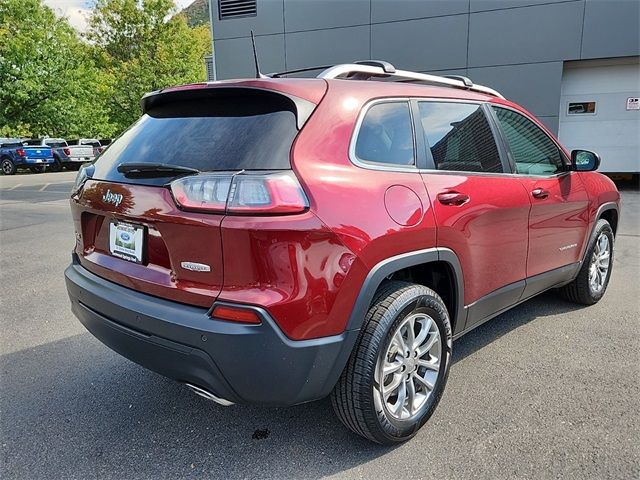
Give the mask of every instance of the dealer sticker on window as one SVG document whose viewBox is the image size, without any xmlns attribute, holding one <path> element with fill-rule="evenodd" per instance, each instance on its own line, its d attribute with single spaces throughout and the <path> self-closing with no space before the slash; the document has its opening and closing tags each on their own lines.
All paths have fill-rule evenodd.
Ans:
<svg viewBox="0 0 640 480">
<path fill-rule="evenodd" d="M 112 222 L 110 225 L 110 232 L 109 241 L 111 254 L 117 257 L 133 262 L 142 263 L 143 255 L 144 227 L 121 223 Z"/>
</svg>

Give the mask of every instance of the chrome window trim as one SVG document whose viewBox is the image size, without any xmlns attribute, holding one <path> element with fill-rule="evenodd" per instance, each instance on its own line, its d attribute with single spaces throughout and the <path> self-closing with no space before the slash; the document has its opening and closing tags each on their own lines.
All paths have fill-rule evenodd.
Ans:
<svg viewBox="0 0 640 480">
<path fill-rule="evenodd" d="M 431 174 L 443 174 L 465 176 L 490 176 L 514 178 L 534 178 L 547 179 L 564 176 L 572 173 L 572 171 L 560 172 L 549 176 L 529 175 L 506 172 L 478 172 L 451 170 L 423 169 L 418 169 L 418 173 Z"/>
<path fill-rule="evenodd" d="M 417 133 L 415 130 L 416 120 L 413 115 L 413 110 L 410 104 L 411 101 L 423 102 L 439 102 L 462 103 L 481 105 L 489 103 L 483 100 L 462 99 L 442 97 L 443 98 L 428 97 L 410 96 L 408 97 L 383 97 L 374 99 L 369 101 L 361 108 L 350 141 L 348 155 L 351 163 L 358 167 L 370 170 L 376 170 L 394 172 L 413 172 L 432 171 L 428 169 L 421 169 L 417 167 L 419 157 L 417 152 L 416 137 Z M 403 166 L 392 164 L 374 163 L 359 159 L 355 153 L 355 146 L 364 117 L 369 109 L 374 105 L 380 103 L 393 103 L 396 102 L 408 102 L 412 122 L 412 126 L 414 149 L 414 165 Z"/>
<path fill-rule="evenodd" d="M 371 170 L 402 172 L 417 172 L 417 158 L 416 135 L 413 114 L 410 103 L 410 97 L 385 97 L 371 100 L 363 106 L 357 118 L 353 133 L 350 140 L 348 155 L 351 162 L 355 165 L 359 167 Z M 371 107 L 382 103 L 405 103 L 408 109 L 412 132 L 413 151 L 414 163 L 406 166 L 394 164 L 371 162 L 358 158 L 356 154 L 356 144 L 364 118 Z"/>
</svg>

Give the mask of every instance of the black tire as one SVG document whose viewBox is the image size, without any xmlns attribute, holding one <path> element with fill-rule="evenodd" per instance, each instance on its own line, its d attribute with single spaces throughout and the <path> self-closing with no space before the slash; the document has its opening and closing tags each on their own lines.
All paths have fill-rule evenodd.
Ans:
<svg viewBox="0 0 640 480">
<path fill-rule="evenodd" d="M 46 166 L 30 166 L 29 169 L 32 173 L 36 173 L 36 174 L 40 173 L 44 173 L 46 170 Z"/>
<path fill-rule="evenodd" d="M 4 175 L 14 175 L 16 172 L 16 167 L 13 161 L 9 158 L 5 157 L 0 160 L 0 169 Z"/>
<path fill-rule="evenodd" d="M 62 164 L 59 158 L 60 157 L 54 156 L 54 162 L 48 166 L 49 171 L 54 172 L 59 172 L 63 170 Z"/>
<path fill-rule="evenodd" d="M 614 254 L 614 235 L 611 227 L 607 220 L 603 219 L 599 219 L 596 224 L 593 235 L 586 250 L 583 263 L 577 277 L 570 283 L 560 289 L 561 295 L 566 299 L 575 303 L 587 305 L 592 305 L 598 302 L 603 296 L 606 291 L 612 271 Z M 597 247 L 597 243 L 602 234 L 608 238 L 610 248 L 609 265 L 604 280 L 604 284 L 600 290 L 594 291 L 590 283 L 590 272 L 594 258 L 594 252 Z"/>
<path fill-rule="evenodd" d="M 65 165 L 65 168 L 70 171 L 78 171 L 80 168 L 81 164 L 71 163 L 67 163 L 69 164 Z"/>
<path fill-rule="evenodd" d="M 398 444 L 412 438 L 433 413 L 443 393 L 449 371 L 452 348 L 452 333 L 448 312 L 441 298 L 432 290 L 423 286 L 405 282 L 391 281 L 382 285 L 377 293 L 367 314 L 358 339 L 348 362 L 331 395 L 332 404 L 335 412 L 344 425 L 357 434 L 372 441 L 386 445 Z M 440 365 L 432 391 L 414 418 L 403 420 L 393 417 L 385 406 L 380 407 L 380 401 L 376 404 L 374 389 L 378 384 L 375 377 L 377 365 L 386 355 L 396 331 L 408 317 L 416 313 L 426 314 L 433 319 L 439 333 L 440 347 Z"/>
</svg>

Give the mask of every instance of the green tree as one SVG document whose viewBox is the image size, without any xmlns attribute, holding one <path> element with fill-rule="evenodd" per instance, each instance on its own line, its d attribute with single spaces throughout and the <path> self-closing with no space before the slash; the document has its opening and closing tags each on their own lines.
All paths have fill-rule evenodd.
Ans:
<svg viewBox="0 0 640 480">
<path fill-rule="evenodd" d="M 147 92 L 178 84 L 203 81 L 206 77 L 203 58 L 210 50 L 209 29 L 205 26 L 189 28 L 183 15 L 175 15 L 175 6 L 172 0 L 98 0 L 90 21 L 90 27 L 87 36 L 98 52 L 98 62 L 113 81 L 113 93 L 109 99 L 110 118 L 121 128 L 125 128 L 140 116 L 140 99 Z"/>
<path fill-rule="evenodd" d="M 0 135 L 33 136 L 52 135 L 69 137 L 78 136 L 111 136 L 115 131 L 115 125 L 110 123 L 104 108 L 105 99 L 110 93 L 110 77 L 101 73 L 92 59 L 91 46 L 80 39 L 77 33 L 65 19 L 57 18 L 51 9 L 43 5 L 40 0 L 1 0 L 0 5 Z"/>
</svg>

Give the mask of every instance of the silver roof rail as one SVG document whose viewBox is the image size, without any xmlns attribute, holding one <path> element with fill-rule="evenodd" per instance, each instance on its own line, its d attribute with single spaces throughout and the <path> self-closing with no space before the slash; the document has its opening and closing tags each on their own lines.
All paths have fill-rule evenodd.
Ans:
<svg viewBox="0 0 640 480">
<path fill-rule="evenodd" d="M 429 85 L 441 86 L 468 90 L 493 96 L 504 99 L 504 96 L 495 90 L 485 86 L 474 84 L 467 77 L 459 76 L 439 76 L 403 70 L 397 70 L 394 66 L 387 62 L 377 61 L 372 60 L 347 64 L 336 65 L 328 68 L 320 73 L 316 78 L 331 79 L 339 79 L 337 78 L 366 80 L 372 77 L 378 77 L 382 80 L 387 79 L 391 81 L 408 82 L 416 82 Z"/>
</svg>

